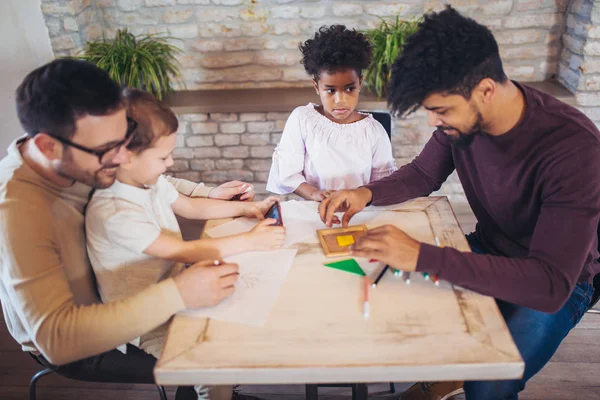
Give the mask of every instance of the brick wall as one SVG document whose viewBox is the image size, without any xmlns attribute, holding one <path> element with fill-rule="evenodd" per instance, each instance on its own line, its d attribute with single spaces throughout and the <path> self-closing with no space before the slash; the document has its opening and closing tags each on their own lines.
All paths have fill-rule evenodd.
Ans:
<svg viewBox="0 0 600 400">
<path fill-rule="evenodd" d="M 392 1 L 348 1 L 336 0 L 314 1 L 292 0 L 43 0 L 43 7 L 56 55 L 69 55 L 79 51 L 87 37 L 98 37 L 98 29 L 108 37 L 113 36 L 116 29 L 126 27 L 135 33 L 151 33 L 166 32 L 182 40 L 172 42 L 185 50 L 180 59 L 188 89 L 217 88 L 307 86 L 309 82 L 299 62 L 298 43 L 310 37 L 320 26 L 335 23 L 343 23 L 358 30 L 378 26 L 381 18 L 391 18 L 398 14 L 405 17 L 423 14 L 427 10 L 440 10 L 446 2 L 426 0 Z M 493 30 L 499 42 L 509 77 L 522 80 L 543 80 L 555 73 L 561 46 L 560 37 L 565 27 L 568 0 L 454 0 L 449 2 L 462 12 L 473 17 Z"/>
<path fill-rule="evenodd" d="M 174 176 L 215 185 L 231 180 L 239 179 L 254 183 L 257 194 L 262 198 L 267 195 L 265 188 L 268 177 L 273 151 L 279 140 L 289 113 L 264 112 L 266 113 L 236 113 L 184 114 L 179 116 L 180 124 L 176 149 L 174 153 L 175 165 L 170 169 Z M 393 122 L 392 142 L 393 152 L 399 166 L 410 162 L 431 136 L 431 128 L 427 127 L 424 113 L 419 111 L 407 119 Z M 454 174 L 438 193 L 448 195 L 452 201 L 465 201 L 462 188 Z M 284 198 L 294 198 L 293 194 Z"/>
<path fill-rule="evenodd" d="M 111 36 L 117 28 L 127 27 L 135 33 L 166 32 L 182 40 L 172 42 L 185 50 L 180 59 L 188 89 L 307 86 L 309 82 L 299 62 L 298 42 L 308 39 L 320 25 L 341 23 L 361 30 L 377 26 L 380 17 L 420 15 L 427 10 L 440 10 L 446 2 L 425 0 L 394 1 L 336 1 L 266 0 L 42 0 L 42 7 L 56 56 L 75 54 L 81 49 L 86 40 L 104 35 Z M 510 78 L 528 81 L 540 81 L 554 76 L 560 68 L 559 80 L 576 94 L 580 108 L 600 125 L 600 0 L 452 0 L 451 5 L 491 28 L 500 46 L 505 68 Z M 264 193 L 272 153 L 288 114 L 266 113 L 190 114 L 180 116 L 181 123 L 173 173 L 178 176 L 214 184 L 233 179 L 242 179 L 255 183 L 258 193 Z M 399 166 L 411 161 L 420 151 L 432 133 L 422 112 L 405 119 L 393 121 L 392 150 Z M 456 201 L 464 200 L 462 188 L 454 174 L 439 192 Z"/>
<path fill-rule="evenodd" d="M 567 30 L 563 38 L 563 46 L 559 67 L 559 81 L 576 94 L 576 98 L 580 109 L 600 127 L 600 1 L 584 0 L 574 0 L 568 9 Z"/>
</svg>

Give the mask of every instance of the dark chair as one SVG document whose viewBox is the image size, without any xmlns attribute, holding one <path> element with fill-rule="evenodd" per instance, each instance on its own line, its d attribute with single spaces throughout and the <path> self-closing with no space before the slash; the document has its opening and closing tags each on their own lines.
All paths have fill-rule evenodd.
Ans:
<svg viewBox="0 0 600 400">
<path fill-rule="evenodd" d="M 593 282 L 594 292 L 589 306 L 587 312 L 595 314 L 600 314 L 600 310 L 592 309 L 597 304 L 600 299 L 600 273 L 594 276 Z M 600 225 L 598 228 L 598 250 L 600 253 Z M 600 258 L 599 261 L 600 263 Z"/>
<path fill-rule="evenodd" d="M 368 111 L 362 111 L 360 112 L 371 114 L 374 118 L 376 120 L 383 126 L 386 131 L 391 142 L 391 140 L 392 119 L 390 114 L 386 112 Z"/>
<path fill-rule="evenodd" d="M 36 400 L 36 385 L 38 380 L 44 376 L 55 373 L 51 368 L 46 368 L 42 370 L 33 375 L 30 381 L 29 386 L 29 400 Z M 167 400 L 166 392 L 163 386 L 157 385 L 157 389 L 159 393 L 160 400 Z"/>
</svg>

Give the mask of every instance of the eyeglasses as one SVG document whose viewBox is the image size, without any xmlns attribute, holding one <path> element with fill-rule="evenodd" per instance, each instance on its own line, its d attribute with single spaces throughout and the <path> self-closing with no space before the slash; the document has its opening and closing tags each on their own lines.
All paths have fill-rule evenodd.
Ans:
<svg viewBox="0 0 600 400">
<path fill-rule="evenodd" d="M 131 141 L 138 124 L 135 120 L 127 117 L 127 131 L 124 139 L 112 145 L 108 148 L 103 150 L 96 150 L 75 143 L 56 135 L 48 133 L 47 134 L 62 143 L 98 157 L 99 163 L 103 165 L 109 164 L 123 146 L 127 146 Z"/>
</svg>

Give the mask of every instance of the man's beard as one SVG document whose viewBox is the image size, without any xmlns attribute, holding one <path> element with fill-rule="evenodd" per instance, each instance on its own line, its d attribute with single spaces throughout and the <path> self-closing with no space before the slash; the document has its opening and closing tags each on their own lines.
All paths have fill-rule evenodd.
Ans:
<svg viewBox="0 0 600 400">
<path fill-rule="evenodd" d="M 457 148 L 462 149 L 469 147 L 472 143 L 476 136 L 480 135 L 483 131 L 483 118 L 480 112 L 478 110 L 476 120 L 472 126 L 465 132 L 463 132 L 453 127 L 448 127 L 442 126 L 438 128 L 445 130 L 453 130 L 458 132 L 458 136 L 449 136 L 453 146 Z"/>
<path fill-rule="evenodd" d="M 103 166 L 95 171 L 86 171 L 76 166 L 73 161 L 70 152 L 65 152 L 62 160 L 57 169 L 57 173 L 64 178 L 71 179 L 77 182 L 79 182 L 96 189 L 103 189 L 111 187 L 117 177 L 111 177 L 104 174 L 103 170 L 111 168 L 118 167 L 118 164 L 114 164 Z"/>
</svg>

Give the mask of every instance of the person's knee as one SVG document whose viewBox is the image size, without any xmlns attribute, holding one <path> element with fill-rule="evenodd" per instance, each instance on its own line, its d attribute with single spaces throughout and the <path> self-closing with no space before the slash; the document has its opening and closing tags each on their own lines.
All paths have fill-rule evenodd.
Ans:
<svg viewBox="0 0 600 400">
<path fill-rule="evenodd" d="M 518 399 L 518 393 L 522 389 L 520 381 L 512 380 L 514 381 L 468 381 L 464 383 L 464 389 L 466 400 L 509 400 Z"/>
</svg>

